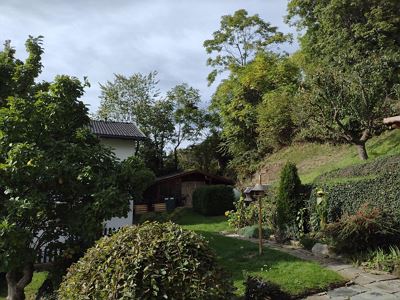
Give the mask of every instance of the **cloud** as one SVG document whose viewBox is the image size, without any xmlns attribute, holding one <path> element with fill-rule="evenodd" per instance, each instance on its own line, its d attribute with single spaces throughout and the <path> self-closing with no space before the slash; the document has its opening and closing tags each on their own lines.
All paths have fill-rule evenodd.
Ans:
<svg viewBox="0 0 400 300">
<path fill-rule="evenodd" d="M 238 9 L 245 8 L 252 14 L 257 13 L 267 21 L 285 32 L 294 32 L 282 21 L 287 7 L 284 0 L 148 0 L 83 0 L 41 0 L 35 1 L 13 0 L 5 0 L 0 3 L 1 18 L 0 25 L 2 29 L 0 40 L 10 39 L 17 52 L 17 56 L 25 57 L 24 43 L 28 35 L 43 35 L 45 52 L 43 57 L 44 71 L 40 78 L 50 80 L 57 74 L 66 74 L 79 77 L 88 76 L 92 86 L 87 92 L 84 99 L 94 113 L 98 106 L 100 90 L 98 84 L 113 79 L 114 72 L 129 75 L 137 72 L 146 73 L 157 70 L 159 74 L 161 92 L 165 92 L 177 84 L 185 82 L 201 90 L 204 102 L 209 100 L 216 86 L 207 87 L 206 77 L 209 71 L 205 63 L 207 56 L 202 45 L 204 40 L 210 38 L 213 32 L 218 29 L 221 16 L 232 13 Z M 298 45 L 286 46 L 287 51 L 294 51 Z"/>
</svg>

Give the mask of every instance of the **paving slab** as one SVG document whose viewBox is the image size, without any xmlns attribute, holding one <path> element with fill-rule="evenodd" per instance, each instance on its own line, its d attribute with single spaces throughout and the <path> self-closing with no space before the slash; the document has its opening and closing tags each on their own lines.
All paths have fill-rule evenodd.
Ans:
<svg viewBox="0 0 400 300">
<path fill-rule="evenodd" d="M 350 298 L 352 300 L 393 300 L 400 299 L 398 296 L 391 294 L 375 291 L 371 291 L 363 293 L 357 295 Z"/>
<path fill-rule="evenodd" d="M 351 279 L 353 279 L 359 276 L 363 273 L 364 273 L 363 271 L 357 268 L 353 267 L 350 267 L 345 269 L 339 270 L 336 272 L 338 273 L 345 278 L 353 280 Z"/>
<path fill-rule="evenodd" d="M 306 298 L 304 299 L 307 300 L 328 300 L 330 299 L 328 295 L 324 294 L 325 295 L 313 295 Z"/>
<path fill-rule="evenodd" d="M 397 279 L 397 277 L 393 275 L 389 274 L 378 274 L 366 273 L 366 271 L 363 275 L 366 277 L 367 277 L 374 280 L 375 281 L 384 281 Z"/>
<path fill-rule="evenodd" d="M 352 281 L 356 284 L 364 286 L 371 283 L 376 282 L 376 279 L 370 277 L 365 275 L 366 274 L 361 274 L 353 279 Z"/>
<path fill-rule="evenodd" d="M 376 282 L 369 284 L 365 285 L 365 287 L 375 291 L 384 292 L 392 294 L 400 292 L 400 280 L 387 280 L 389 281 L 384 281 Z"/>
<path fill-rule="evenodd" d="M 358 285 L 353 285 L 355 286 L 344 287 L 338 288 L 327 292 L 327 293 L 331 300 L 332 299 L 336 299 L 339 297 L 345 297 L 346 299 L 364 292 L 368 291 L 368 289 Z"/>
</svg>

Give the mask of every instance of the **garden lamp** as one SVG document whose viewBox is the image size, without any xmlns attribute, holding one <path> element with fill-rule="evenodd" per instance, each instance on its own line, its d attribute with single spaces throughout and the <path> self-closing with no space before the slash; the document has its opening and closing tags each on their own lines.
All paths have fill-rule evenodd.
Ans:
<svg viewBox="0 0 400 300">
<path fill-rule="evenodd" d="M 247 206 L 252 202 L 255 200 L 251 197 L 252 188 L 248 187 L 246 187 L 246 188 L 243 192 L 245 195 L 245 200 L 244 198 L 245 203 Z"/>
<path fill-rule="evenodd" d="M 257 198 L 258 202 L 259 210 L 258 214 L 259 232 L 259 255 L 263 254 L 262 253 L 262 208 L 261 199 L 265 194 L 266 190 L 266 186 L 262 185 L 261 182 L 261 175 L 260 173 L 259 179 L 259 183 L 254 186 L 252 190 L 253 195 Z"/>
</svg>

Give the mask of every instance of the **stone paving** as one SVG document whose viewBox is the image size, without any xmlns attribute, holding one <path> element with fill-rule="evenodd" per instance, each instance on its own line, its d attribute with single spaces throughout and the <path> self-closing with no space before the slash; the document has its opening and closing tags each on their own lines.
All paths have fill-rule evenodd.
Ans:
<svg viewBox="0 0 400 300">
<path fill-rule="evenodd" d="M 268 241 L 263 243 L 270 248 L 284 252 L 305 260 L 316 261 L 325 267 L 338 273 L 343 277 L 348 280 L 346 286 L 338 288 L 332 290 L 307 297 L 303 300 L 326 300 L 330 299 L 335 300 L 385 300 L 400 299 L 400 279 L 395 276 L 385 273 L 374 274 L 333 259 L 314 256 L 311 252 L 288 245 L 283 245 Z M 228 234 L 228 236 L 251 241 L 258 242 L 258 239 L 250 239 L 244 238 L 236 234 Z"/>
</svg>

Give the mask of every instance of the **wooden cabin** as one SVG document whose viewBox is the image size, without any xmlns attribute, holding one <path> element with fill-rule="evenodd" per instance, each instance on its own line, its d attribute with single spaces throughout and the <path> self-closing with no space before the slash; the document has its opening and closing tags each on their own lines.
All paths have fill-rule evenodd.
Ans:
<svg viewBox="0 0 400 300">
<path fill-rule="evenodd" d="M 155 183 L 146 190 L 143 195 L 143 202 L 136 205 L 135 213 L 138 214 L 150 211 L 165 211 L 168 207 L 168 202 L 171 201 L 173 206 L 179 206 L 192 207 L 192 195 L 194 190 L 199 187 L 205 185 L 215 185 L 219 184 L 228 185 L 233 185 L 235 181 L 224 177 L 210 174 L 196 170 L 192 170 L 168 175 L 156 178 Z"/>
</svg>

